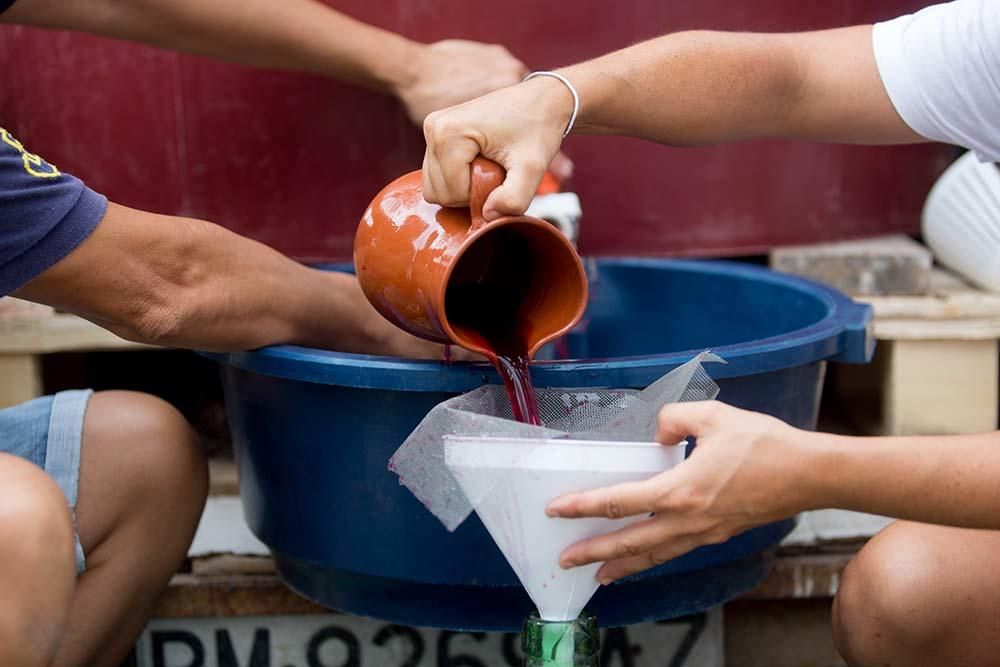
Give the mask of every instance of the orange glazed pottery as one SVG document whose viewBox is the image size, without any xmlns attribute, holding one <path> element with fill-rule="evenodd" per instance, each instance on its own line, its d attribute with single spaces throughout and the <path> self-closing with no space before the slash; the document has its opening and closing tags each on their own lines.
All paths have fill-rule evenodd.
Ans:
<svg viewBox="0 0 1000 667">
<path fill-rule="evenodd" d="M 470 207 L 450 208 L 427 203 L 422 196 L 422 173 L 416 170 L 393 181 L 376 196 L 362 218 L 355 238 L 354 261 L 359 282 L 368 299 L 383 316 L 410 333 L 440 343 L 454 343 L 470 350 L 492 356 L 488 327 L 500 325 L 518 331 L 530 358 L 546 343 L 568 332 L 579 321 L 587 304 L 587 280 L 577 251 L 559 230 L 543 220 L 526 216 L 507 216 L 487 223 L 482 216 L 482 206 L 489 194 L 504 181 L 505 171 L 493 162 L 479 156 L 472 165 Z"/>
</svg>

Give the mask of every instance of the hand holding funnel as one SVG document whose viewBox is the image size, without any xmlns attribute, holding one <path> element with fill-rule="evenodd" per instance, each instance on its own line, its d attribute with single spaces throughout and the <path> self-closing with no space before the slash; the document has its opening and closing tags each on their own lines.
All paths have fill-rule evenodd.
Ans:
<svg viewBox="0 0 1000 667">
<path fill-rule="evenodd" d="M 552 518 L 546 515 L 547 505 L 561 495 L 627 482 L 641 481 L 667 470 L 683 460 L 686 448 L 648 443 L 574 440 L 535 440 L 518 438 L 445 437 L 445 463 L 467 496 L 479 498 L 476 512 L 515 572 L 545 621 L 569 621 L 577 618 L 599 586 L 596 575 L 601 563 L 565 570 L 559 566 L 559 554 L 571 544 L 617 530 L 644 518 L 640 516 L 613 520 L 604 518 L 568 519 Z"/>
</svg>

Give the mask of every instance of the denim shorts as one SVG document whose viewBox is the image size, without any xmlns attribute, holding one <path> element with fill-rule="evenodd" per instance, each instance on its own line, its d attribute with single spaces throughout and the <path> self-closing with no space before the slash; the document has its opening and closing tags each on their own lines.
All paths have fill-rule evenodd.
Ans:
<svg viewBox="0 0 1000 667">
<path fill-rule="evenodd" d="M 0 409 L 0 452 L 15 455 L 30 462 L 43 469 L 58 485 L 65 495 L 75 523 L 75 509 L 77 505 L 83 422 L 89 399 L 93 392 L 89 390 L 63 391 L 53 396 L 45 396 L 14 407 Z M 78 573 L 85 569 L 85 556 L 77 533 L 74 538 Z"/>
</svg>

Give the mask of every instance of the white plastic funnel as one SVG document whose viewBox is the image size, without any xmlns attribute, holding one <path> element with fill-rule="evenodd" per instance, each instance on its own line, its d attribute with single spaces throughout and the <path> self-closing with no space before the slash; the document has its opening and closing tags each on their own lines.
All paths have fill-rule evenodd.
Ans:
<svg viewBox="0 0 1000 667">
<path fill-rule="evenodd" d="M 445 463 L 468 497 L 477 499 L 476 512 L 524 586 L 543 620 L 566 621 L 576 619 L 599 586 L 596 576 L 600 563 L 564 571 L 558 564 L 559 556 L 565 548 L 578 541 L 608 533 L 646 517 L 640 516 L 614 520 L 600 518 L 572 519 L 549 518 L 545 512 L 548 503 L 562 495 L 626 482 L 643 480 L 669 469 L 683 460 L 685 447 L 666 447 L 655 443 L 555 440 L 445 436 Z"/>
</svg>

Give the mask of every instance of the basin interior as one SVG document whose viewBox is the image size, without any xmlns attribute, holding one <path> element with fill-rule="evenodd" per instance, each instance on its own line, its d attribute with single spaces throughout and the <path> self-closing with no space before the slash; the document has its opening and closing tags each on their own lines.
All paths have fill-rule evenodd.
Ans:
<svg viewBox="0 0 1000 667">
<path fill-rule="evenodd" d="M 711 271 L 712 263 L 680 263 L 670 267 L 637 263 L 598 262 L 590 265 L 590 300 L 585 321 L 574 335 L 585 339 L 586 356 L 603 359 L 626 356 L 661 354 L 694 349 L 715 348 L 782 335 L 813 325 L 828 315 L 829 306 L 821 297 L 779 280 L 752 279 L 736 274 Z M 692 270 L 698 264 L 709 270 Z"/>
</svg>

